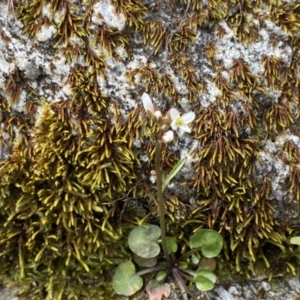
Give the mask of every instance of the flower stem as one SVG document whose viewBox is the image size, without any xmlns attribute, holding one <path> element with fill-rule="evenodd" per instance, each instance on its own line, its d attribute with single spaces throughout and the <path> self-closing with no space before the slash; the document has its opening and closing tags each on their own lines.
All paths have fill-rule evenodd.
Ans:
<svg viewBox="0 0 300 300">
<path fill-rule="evenodd" d="M 158 265 L 160 266 L 152 267 L 148 268 L 140 271 L 135 274 L 136 275 L 140 276 L 146 274 L 154 272 L 163 271 L 161 270 L 166 270 L 166 266 L 164 266 Z"/>
<path fill-rule="evenodd" d="M 198 247 L 198 248 L 193 249 L 184 254 L 180 257 L 179 261 L 185 261 L 186 259 L 187 258 L 193 254 L 199 252 L 201 248 L 202 247 Z"/>
<path fill-rule="evenodd" d="M 155 154 L 155 158 L 156 180 L 157 191 L 158 205 L 159 216 L 161 232 L 162 247 L 164 255 L 166 260 L 169 264 L 171 267 L 172 263 L 172 260 L 167 250 L 166 239 L 165 215 L 164 206 L 163 194 L 162 187 L 162 180 L 161 159 L 161 153 L 162 143 L 159 139 L 156 145 Z"/>
</svg>

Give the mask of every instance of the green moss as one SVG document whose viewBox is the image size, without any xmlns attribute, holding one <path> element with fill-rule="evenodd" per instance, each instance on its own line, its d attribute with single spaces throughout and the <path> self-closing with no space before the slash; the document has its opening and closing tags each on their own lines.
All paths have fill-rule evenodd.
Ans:
<svg viewBox="0 0 300 300">
<path fill-rule="evenodd" d="M 293 108 L 300 103 L 299 85 L 299 4 L 284 4 L 280 1 L 228 1 L 214 0 L 205 5 L 201 0 L 169 2 L 163 9 L 169 18 L 158 13 L 162 8 L 155 6 L 147 6 L 140 0 L 112 0 L 117 11 L 126 17 L 126 28 L 121 32 L 101 24 L 90 29 L 94 1 L 83 1 L 77 6 L 66 0 L 21 0 L 16 8 L 17 17 L 24 23 L 24 33 L 33 40 L 42 26 L 54 25 L 57 32 L 52 42 L 58 54 L 64 56 L 70 65 L 83 55 L 86 66 L 74 63 L 65 82 L 70 85 L 74 97 L 50 103 L 40 97 L 17 69 L 6 81 L 5 91 L 9 97 L 0 96 L 2 131 L 0 141 L 1 149 L 10 154 L 0 162 L 0 205 L 1 209 L 0 258 L 3 265 L 1 273 L 16 281 L 20 279 L 26 283 L 35 279 L 40 284 L 31 291 L 29 286 L 23 294 L 24 299 L 30 295 L 31 299 L 81 299 L 108 299 L 114 297 L 109 283 L 114 265 L 128 256 L 125 240 L 131 226 L 147 217 L 157 220 L 157 209 L 155 191 L 147 181 L 141 178 L 153 168 L 152 158 L 154 149 L 151 133 L 156 130 L 147 120 L 141 106 L 131 111 L 126 119 L 122 115 L 117 100 L 103 94 L 97 80 L 97 76 L 105 80 L 109 66 L 106 59 L 122 60 L 116 48 L 122 46 L 130 60 L 135 42 L 138 38 L 148 55 L 148 61 L 139 67 L 127 71 L 127 78 L 136 90 L 148 92 L 159 100 L 166 109 L 178 103 L 182 96 L 177 90 L 171 75 L 163 71 L 168 67 L 186 86 L 190 103 L 197 115 L 194 136 L 201 146 L 193 151 L 197 159 L 193 178 L 184 182 L 185 186 L 194 189 L 195 205 L 189 206 L 187 200 L 171 193 L 166 194 L 167 228 L 181 243 L 181 251 L 186 252 L 188 234 L 199 227 L 213 228 L 221 232 L 225 239 L 224 264 L 230 268 L 228 262 L 246 275 L 267 267 L 269 276 L 281 272 L 295 272 L 293 258 L 295 254 L 287 242 L 293 224 L 274 218 L 273 202 L 269 200 L 272 190 L 269 176 L 264 176 L 262 183 L 254 177 L 259 159 L 259 152 L 263 151 L 263 139 L 294 130 L 292 124 L 299 124 L 299 116 L 293 114 Z M 254 75 L 245 61 L 237 58 L 228 70 L 215 57 L 217 52 L 216 41 L 225 35 L 224 28 L 217 22 L 225 18 L 240 42 L 250 45 L 259 39 L 257 21 L 262 29 L 267 19 L 271 20 L 289 34 L 294 55 L 290 66 L 280 58 L 272 56 L 261 56 L 262 76 Z M 291 198 L 300 201 L 299 149 L 293 142 L 286 142 L 278 158 L 290 166 L 290 177 L 287 188 Z M 204 79 L 199 76 L 199 65 L 189 57 L 198 30 L 204 27 L 214 29 L 217 35 L 209 39 L 204 50 L 205 62 L 215 75 Z M 197 103 L 200 94 L 207 89 L 207 80 L 215 84 L 221 92 L 216 104 L 203 108 Z M 277 104 L 261 104 L 253 94 L 267 94 L 269 90 L 282 92 Z M 162 160 L 167 171 L 178 160 L 178 154 L 164 148 Z M 13 108 L 23 90 L 30 94 L 25 105 L 26 115 L 20 114 Z M 50 4 L 51 17 L 45 17 L 41 9 Z M 139 152 L 148 154 L 149 162 L 139 162 Z M 284 262 L 280 268 L 273 259 L 275 253 Z M 64 12 L 56 25 L 53 18 L 63 8 Z M 239 104 L 244 113 L 233 110 L 233 104 Z M 143 142 L 140 149 L 134 148 L 135 139 Z M 164 55 L 168 58 L 159 66 L 156 61 Z M 42 116 L 37 121 L 35 113 L 42 109 Z M 7 43 L 7 37 L 1 32 L 1 38 Z M 225 78 L 223 71 L 228 71 L 229 76 Z M 76 42 L 70 42 L 70 38 L 76 38 Z M 274 45 L 280 42 L 274 38 Z M 86 290 L 82 286 L 93 287 Z"/>
</svg>

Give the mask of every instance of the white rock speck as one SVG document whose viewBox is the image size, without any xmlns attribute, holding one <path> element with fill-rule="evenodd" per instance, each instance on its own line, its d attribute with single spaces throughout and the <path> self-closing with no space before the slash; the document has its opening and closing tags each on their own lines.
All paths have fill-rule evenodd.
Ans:
<svg viewBox="0 0 300 300">
<path fill-rule="evenodd" d="M 48 26 L 42 25 L 39 32 L 38 31 L 36 38 L 37 36 L 38 41 L 43 42 L 48 40 L 57 32 L 56 28 L 52 25 Z"/>
<path fill-rule="evenodd" d="M 104 23 L 109 27 L 116 28 L 120 31 L 125 27 L 126 20 L 125 16 L 121 13 L 117 14 L 114 6 L 112 6 L 109 0 L 103 0 L 105 1 L 98 2 L 94 5 L 94 9 L 92 17 L 92 22 L 101 25 Z"/>
</svg>

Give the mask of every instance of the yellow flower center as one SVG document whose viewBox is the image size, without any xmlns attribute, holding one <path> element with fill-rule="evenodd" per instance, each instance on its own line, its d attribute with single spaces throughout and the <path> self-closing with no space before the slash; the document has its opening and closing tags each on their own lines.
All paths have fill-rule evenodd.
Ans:
<svg viewBox="0 0 300 300">
<path fill-rule="evenodd" d="M 183 124 L 184 126 L 183 120 L 181 118 L 177 118 L 176 122 L 175 122 L 178 127 L 182 126 Z"/>
</svg>

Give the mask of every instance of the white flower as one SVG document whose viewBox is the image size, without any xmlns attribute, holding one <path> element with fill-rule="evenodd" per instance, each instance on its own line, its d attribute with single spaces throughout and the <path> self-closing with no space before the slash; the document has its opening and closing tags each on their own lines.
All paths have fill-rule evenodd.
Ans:
<svg viewBox="0 0 300 300">
<path fill-rule="evenodd" d="M 184 132 L 190 133 L 191 131 L 191 130 L 188 125 L 190 123 L 195 119 L 195 114 L 194 112 L 190 112 L 186 113 L 181 116 L 178 110 L 174 108 L 171 108 L 169 114 L 170 114 L 171 122 L 171 126 L 173 130 L 175 130 L 179 129 Z"/>
<path fill-rule="evenodd" d="M 172 142 L 174 139 L 174 132 L 172 130 L 168 130 L 170 131 L 165 132 L 163 136 L 162 137 L 162 141 L 166 143 Z"/>
<path fill-rule="evenodd" d="M 143 105 L 145 110 L 147 114 L 150 118 L 155 118 L 153 119 L 160 120 L 162 117 L 162 115 L 161 111 L 157 110 L 152 101 L 150 97 L 147 93 L 143 93 L 142 98 Z"/>
<path fill-rule="evenodd" d="M 153 116 L 155 112 L 155 110 L 154 106 L 150 97 L 147 93 L 143 93 L 142 98 L 143 105 L 146 112 L 148 114 Z"/>
</svg>

